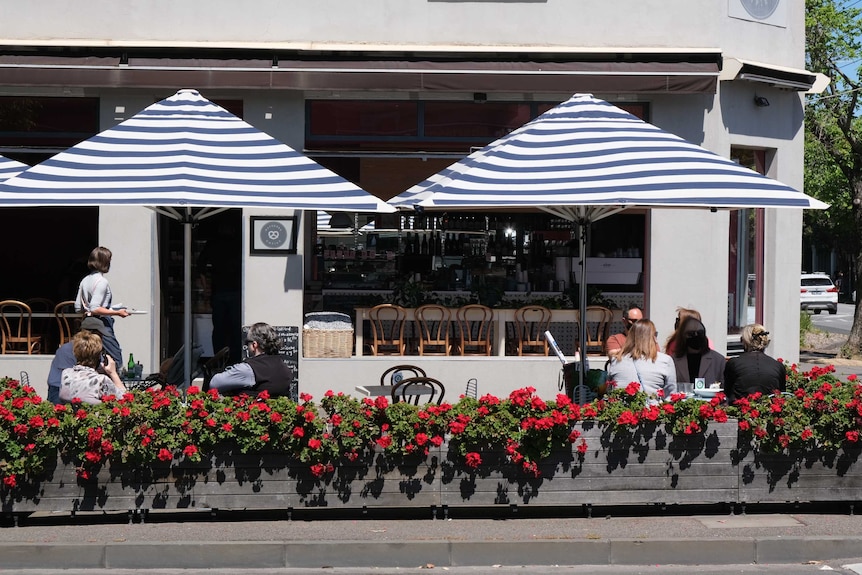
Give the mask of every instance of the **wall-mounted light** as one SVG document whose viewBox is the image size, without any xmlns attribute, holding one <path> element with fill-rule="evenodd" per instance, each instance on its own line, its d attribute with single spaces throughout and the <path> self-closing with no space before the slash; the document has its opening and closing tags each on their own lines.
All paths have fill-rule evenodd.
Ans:
<svg viewBox="0 0 862 575">
<path fill-rule="evenodd" d="M 487 94 L 485 93 L 478 92 L 473 94 L 473 99 L 474 103 L 485 103 L 487 100 Z"/>
<path fill-rule="evenodd" d="M 760 96 L 755 96 L 754 99 L 754 104 L 758 107 L 766 107 L 770 106 L 770 102 L 769 101 L 766 97 Z"/>
</svg>

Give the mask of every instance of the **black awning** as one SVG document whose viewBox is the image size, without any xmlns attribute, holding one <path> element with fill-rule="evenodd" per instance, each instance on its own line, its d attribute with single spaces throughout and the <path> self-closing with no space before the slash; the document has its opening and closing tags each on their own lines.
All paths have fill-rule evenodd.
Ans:
<svg viewBox="0 0 862 575">
<path fill-rule="evenodd" d="M 711 60 L 698 53 L 687 62 L 684 55 L 674 54 L 675 59 L 659 58 L 653 61 L 602 61 L 594 56 L 589 60 L 528 61 L 504 59 L 469 60 L 391 59 L 339 59 L 317 60 L 303 59 L 140 57 L 41 55 L 1 55 L 2 84 L 21 86 L 116 87 L 145 87 L 150 88 L 192 86 L 199 89 L 216 88 L 267 88 L 301 90 L 521 92 L 714 93 L 719 73 L 717 57 Z"/>
</svg>

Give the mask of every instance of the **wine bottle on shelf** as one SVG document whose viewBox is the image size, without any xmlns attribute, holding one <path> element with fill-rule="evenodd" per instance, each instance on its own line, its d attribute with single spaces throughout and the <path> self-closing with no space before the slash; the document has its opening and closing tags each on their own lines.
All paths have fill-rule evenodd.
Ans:
<svg viewBox="0 0 862 575">
<path fill-rule="evenodd" d="M 426 255 L 429 253 L 429 244 L 427 236 L 427 234 L 423 234 L 420 251 L 421 254 Z"/>
<path fill-rule="evenodd" d="M 406 255 L 411 255 L 413 252 L 413 248 L 412 235 L 409 231 L 406 235 L 406 238 L 403 253 Z"/>
<path fill-rule="evenodd" d="M 420 252 L 420 244 L 419 235 L 420 234 L 416 233 L 413 238 L 413 246 L 412 253 L 415 254 L 419 254 Z"/>
</svg>

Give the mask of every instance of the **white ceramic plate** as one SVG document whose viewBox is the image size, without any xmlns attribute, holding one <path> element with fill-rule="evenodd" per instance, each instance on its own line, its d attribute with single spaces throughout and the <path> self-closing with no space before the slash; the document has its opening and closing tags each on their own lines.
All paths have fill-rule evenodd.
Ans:
<svg viewBox="0 0 862 575">
<path fill-rule="evenodd" d="M 711 398 L 715 397 L 715 395 L 724 391 L 721 389 L 703 388 L 705 389 L 695 389 L 694 392 L 695 395 L 700 397 Z"/>
</svg>

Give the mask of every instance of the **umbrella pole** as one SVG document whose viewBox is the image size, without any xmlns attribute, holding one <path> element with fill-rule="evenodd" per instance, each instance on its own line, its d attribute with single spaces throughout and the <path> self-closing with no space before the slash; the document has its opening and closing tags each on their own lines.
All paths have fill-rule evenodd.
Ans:
<svg viewBox="0 0 862 575">
<path fill-rule="evenodd" d="M 192 236 L 192 223 L 190 209 L 187 208 L 186 214 L 183 221 L 184 233 L 184 303 L 183 329 L 184 351 L 184 383 L 186 390 L 191 384 L 191 378 L 192 368 L 191 364 L 192 352 L 192 342 L 191 285 L 191 277 L 192 265 L 191 258 Z"/>
<path fill-rule="evenodd" d="M 584 385 L 586 380 L 586 372 L 588 368 L 587 358 L 586 335 L 587 283 L 586 279 L 587 240 L 587 236 L 589 221 L 585 219 L 578 220 L 579 230 L 579 251 L 581 272 L 579 290 L 579 344 L 580 352 L 579 356 L 578 385 Z"/>
</svg>

